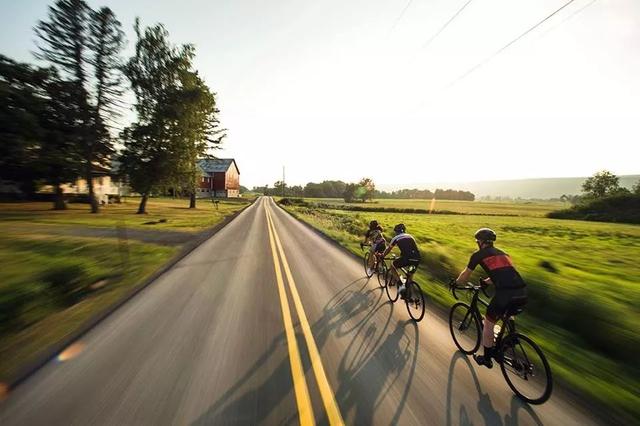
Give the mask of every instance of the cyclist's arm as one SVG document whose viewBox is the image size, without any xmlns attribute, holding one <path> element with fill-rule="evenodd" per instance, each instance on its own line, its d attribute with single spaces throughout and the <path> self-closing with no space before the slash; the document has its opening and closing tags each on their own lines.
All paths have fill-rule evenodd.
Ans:
<svg viewBox="0 0 640 426">
<path fill-rule="evenodd" d="M 468 282 L 473 271 L 467 267 L 461 272 L 456 280 L 456 284 L 463 284 L 467 282 Z"/>
<path fill-rule="evenodd" d="M 369 235 L 370 233 L 368 229 L 367 231 L 364 235 L 364 239 L 362 243 L 360 244 L 362 245 L 366 245 L 369 239 Z"/>
<path fill-rule="evenodd" d="M 480 258 L 478 252 L 474 252 L 471 256 L 468 263 L 466 268 L 461 272 L 456 280 L 456 284 L 464 284 L 469 281 L 471 275 L 476 266 L 479 264 Z"/>
<path fill-rule="evenodd" d="M 382 258 L 386 257 L 389 253 L 395 246 L 395 241 L 394 243 L 392 239 L 392 241 L 388 246 L 382 255 Z"/>
</svg>

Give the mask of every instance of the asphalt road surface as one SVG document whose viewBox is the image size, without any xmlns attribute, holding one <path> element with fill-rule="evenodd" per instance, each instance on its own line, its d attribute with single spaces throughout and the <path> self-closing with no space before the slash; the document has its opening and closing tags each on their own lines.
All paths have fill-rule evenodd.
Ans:
<svg viewBox="0 0 640 426">
<path fill-rule="evenodd" d="M 431 309 L 421 323 L 410 322 L 404 304 L 391 304 L 375 279 L 365 279 L 362 264 L 288 215 L 264 196 L 219 232 L 78 341 L 71 349 L 46 365 L 15 389 L 0 406 L 0 425 L 142 425 L 310 424 L 495 425 L 589 425 L 597 421 L 585 407 L 558 391 L 542 406 L 527 406 L 514 397 L 498 369 L 482 369 L 456 351 L 445 319 Z"/>
</svg>

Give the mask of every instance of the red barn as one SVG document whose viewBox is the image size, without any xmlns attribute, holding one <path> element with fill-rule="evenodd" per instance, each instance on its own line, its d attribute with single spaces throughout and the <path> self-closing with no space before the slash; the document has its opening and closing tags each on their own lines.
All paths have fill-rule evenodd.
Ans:
<svg viewBox="0 0 640 426">
<path fill-rule="evenodd" d="M 234 159 L 203 159 L 198 161 L 198 165 L 202 173 L 199 184 L 198 197 L 211 197 L 230 198 L 241 196 L 239 191 L 240 185 L 239 180 L 240 172 Z"/>
</svg>

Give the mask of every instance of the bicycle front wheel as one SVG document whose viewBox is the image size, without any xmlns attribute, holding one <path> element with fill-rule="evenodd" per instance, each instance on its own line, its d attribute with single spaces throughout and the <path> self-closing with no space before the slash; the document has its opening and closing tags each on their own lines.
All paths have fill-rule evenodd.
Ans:
<svg viewBox="0 0 640 426">
<path fill-rule="evenodd" d="M 467 355 L 473 354 L 478 350 L 481 342 L 481 324 L 478 316 L 469 305 L 463 302 L 458 302 L 451 307 L 449 318 L 449 326 L 452 338 L 460 351 Z"/>
<path fill-rule="evenodd" d="M 373 270 L 369 270 L 369 262 L 371 254 L 371 252 L 367 251 L 364 256 L 363 259 L 365 274 L 367 278 L 371 278 L 372 277 L 374 272 Z"/>
<path fill-rule="evenodd" d="M 424 294 L 418 284 L 414 282 L 408 282 L 407 285 L 407 295 L 405 299 L 405 303 L 410 317 L 415 321 L 418 322 L 422 320 L 425 314 L 425 299 Z"/>
<path fill-rule="evenodd" d="M 531 404 L 542 404 L 548 400 L 552 391 L 552 378 L 550 366 L 542 351 L 531 339 L 524 335 L 516 333 L 505 337 L 500 345 L 501 357 L 501 370 L 508 385 L 519 398 Z"/>
<path fill-rule="evenodd" d="M 380 260 L 378 264 L 377 277 L 380 287 L 384 288 L 386 287 L 387 271 L 387 267 L 384 261 Z"/>
<path fill-rule="evenodd" d="M 400 283 L 398 281 L 391 272 L 390 270 L 386 272 L 385 283 L 385 289 L 388 297 L 391 302 L 395 302 L 399 296 L 398 288 Z"/>
</svg>

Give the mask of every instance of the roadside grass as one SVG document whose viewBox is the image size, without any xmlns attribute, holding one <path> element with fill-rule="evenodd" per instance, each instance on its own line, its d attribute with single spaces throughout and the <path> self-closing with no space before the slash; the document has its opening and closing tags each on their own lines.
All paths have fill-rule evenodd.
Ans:
<svg viewBox="0 0 640 426">
<path fill-rule="evenodd" d="M 188 200 L 149 199 L 147 215 L 136 215 L 138 200 L 128 199 L 125 204 L 107 206 L 98 214 L 90 214 L 85 204 L 70 204 L 67 211 L 51 211 L 51 203 L 0 203 L 0 324 L 0 383 L 9 380 L 23 368 L 47 352 L 49 347 L 75 332 L 94 315 L 107 309 L 135 288 L 179 251 L 183 246 L 168 239 L 157 244 L 134 240 L 120 241 L 114 237 L 96 237 L 89 232 L 84 236 L 81 229 L 125 227 L 148 230 L 155 235 L 168 231 L 184 231 L 189 235 L 213 226 L 247 205 L 247 201 L 221 201 L 216 209 L 209 200 L 199 200 L 197 209 L 188 209 Z"/>
<path fill-rule="evenodd" d="M 99 214 L 91 214 L 86 204 L 68 204 L 68 209 L 63 211 L 54 211 L 50 202 L 0 203 L 0 219 L 3 223 L 12 222 L 22 222 L 57 225 L 74 225 L 94 227 L 106 227 L 125 226 L 129 228 L 187 231 L 199 231 L 214 225 L 248 204 L 251 200 L 239 199 L 235 201 L 226 200 L 218 202 L 217 207 L 208 199 L 198 199 L 197 209 L 188 209 L 188 199 L 153 198 L 148 201 L 147 208 L 147 214 L 141 215 L 136 214 L 140 198 L 128 197 L 123 203 L 110 205 L 102 208 Z"/>
<path fill-rule="evenodd" d="M 465 267 L 470 254 L 476 249 L 472 235 L 477 228 L 488 226 L 498 231 L 498 245 L 510 254 L 529 286 L 530 301 L 526 311 L 518 320 L 521 328 L 541 345 L 550 361 L 555 378 L 577 392 L 624 417 L 638 418 L 640 414 L 640 369 L 636 363 L 640 353 L 640 335 L 635 331 L 640 317 L 640 289 L 637 284 L 640 273 L 640 230 L 639 226 L 523 217 L 405 214 L 354 212 L 287 206 L 287 211 L 321 231 L 358 256 L 362 255 L 359 245 L 369 220 L 377 219 L 386 230 L 391 230 L 396 223 L 403 222 L 418 241 L 423 260 L 416 277 L 430 299 L 446 310 L 455 302 L 444 284 Z M 478 270 L 473 279 L 482 276 Z"/>
<path fill-rule="evenodd" d="M 418 199 L 377 199 L 364 203 L 354 203 L 346 204 L 343 199 L 333 198 L 303 198 L 307 202 L 330 204 L 338 207 L 348 205 L 372 210 L 384 208 L 434 210 L 464 214 L 485 215 L 526 216 L 545 217 L 547 213 L 567 207 L 567 203 L 550 201 L 493 202 L 481 201 L 430 200 Z"/>
</svg>

